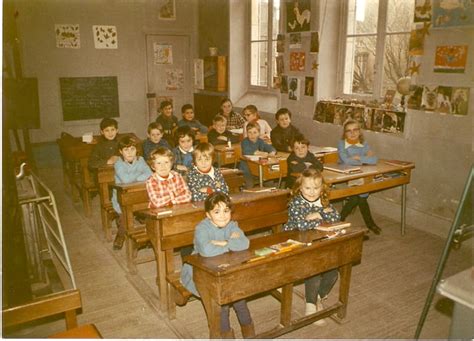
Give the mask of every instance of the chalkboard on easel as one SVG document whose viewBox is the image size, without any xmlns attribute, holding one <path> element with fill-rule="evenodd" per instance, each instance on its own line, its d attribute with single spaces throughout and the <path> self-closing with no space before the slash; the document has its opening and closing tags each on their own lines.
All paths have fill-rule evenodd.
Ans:
<svg viewBox="0 0 474 341">
<path fill-rule="evenodd" d="M 117 77 L 71 77 L 69 78 L 59 78 L 63 113 L 63 117 L 64 121 L 69 121 L 93 119 L 98 119 L 108 117 L 119 117 L 119 109 L 118 92 Z"/>
</svg>

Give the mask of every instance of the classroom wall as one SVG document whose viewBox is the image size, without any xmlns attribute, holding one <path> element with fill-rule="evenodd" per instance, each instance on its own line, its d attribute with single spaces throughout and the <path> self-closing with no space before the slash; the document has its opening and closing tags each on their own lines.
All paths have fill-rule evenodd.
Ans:
<svg viewBox="0 0 474 341">
<path fill-rule="evenodd" d="M 176 20 L 158 20 L 159 2 L 152 0 L 132 1 L 86 0 L 63 1 L 47 0 L 26 1 L 20 0 L 14 3 L 18 12 L 17 23 L 20 41 L 21 57 L 24 77 L 38 77 L 41 118 L 41 129 L 31 129 L 31 139 L 32 143 L 52 141 L 59 137 L 62 131 L 78 136 L 91 131 L 98 134 L 100 120 L 92 120 L 65 122 L 62 119 L 62 111 L 59 87 L 59 77 L 117 76 L 120 107 L 119 127 L 120 131 L 132 131 L 141 137 L 146 137 L 147 115 L 146 97 L 147 79 L 145 34 L 191 35 L 191 62 L 197 50 L 197 0 L 176 0 Z M 64 49 L 56 48 L 54 24 L 80 24 L 81 49 Z M 92 25 L 113 25 L 117 27 L 118 49 L 95 49 L 92 37 Z"/>
</svg>

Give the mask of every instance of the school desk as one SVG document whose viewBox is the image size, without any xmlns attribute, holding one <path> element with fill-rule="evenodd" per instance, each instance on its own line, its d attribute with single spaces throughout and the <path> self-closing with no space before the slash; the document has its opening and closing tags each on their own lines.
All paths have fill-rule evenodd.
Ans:
<svg viewBox="0 0 474 341">
<path fill-rule="evenodd" d="M 111 192 L 110 188 L 115 182 L 115 176 L 114 165 L 108 165 L 101 167 L 99 167 L 97 175 L 97 181 L 99 190 L 99 194 L 101 213 L 101 220 L 102 226 L 106 240 L 110 242 L 112 240 L 111 229 L 111 218 L 113 215 L 113 209 L 111 201 Z"/>
<path fill-rule="evenodd" d="M 207 143 L 208 141 L 208 139 L 207 134 L 205 134 L 198 132 L 197 134 L 196 132 L 195 139 L 197 141 L 199 141 L 199 143 Z"/>
<path fill-rule="evenodd" d="M 126 244 L 127 260 L 128 269 L 132 273 L 136 273 L 136 264 L 142 261 L 137 259 L 137 252 L 140 246 L 149 240 L 146 234 L 145 227 L 135 226 L 135 222 L 134 213 L 148 208 L 149 200 L 145 184 L 145 182 L 136 182 L 127 184 L 113 184 L 113 188 L 117 189 L 117 198 L 124 216 L 127 234 Z M 244 181 L 243 175 L 241 171 L 237 169 L 221 169 L 221 171 L 227 184 L 228 184 L 230 193 L 237 193 L 243 185 Z M 149 259 L 145 259 L 144 261 L 149 261 Z M 110 229 L 108 233 L 110 234 Z"/>
<path fill-rule="evenodd" d="M 233 164 L 234 169 L 237 163 L 240 159 L 241 155 L 241 147 L 239 143 L 236 144 L 232 144 L 230 148 L 226 145 L 216 145 L 215 148 L 216 161 L 219 168 L 223 165 Z"/>
<path fill-rule="evenodd" d="M 329 199 L 334 200 L 365 193 L 375 192 L 399 186 L 401 186 L 401 234 L 405 235 L 406 199 L 406 185 L 410 183 L 411 170 L 415 168 L 415 163 L 410 163 L 397 165 L 395 164 L 388 164 L 386 160 L 379 160 L 376 165 L 364 165 L 360 166 L 362 172 L 350 174 L 345 174 L 332 171 L 325 169 L 322 174 L 326 183 L 330 186 Z M 353 183 L 348 183 L 349 180 Z"/>
<path fill-rule="evenodd" d="M 366 229 L 358 228 L 348 228 L 346 233 L 330 239 L 317 240 L 326 234 L 314 231 L 298 232 L 288 232 L 252 239 L 248 250 L 237 252 L 231 252 L 215 257 L 205 257 L 194 255 L 186 257 L 185 261 L 193 266 L 193 278 L 202 300 L 208 320 L 210 338 L 220 338 L 220 314 L 221 306 L 278 288 L 282 287 L 280 318 L 279 324 L 272 329 L 258 334 L 255 338 L 265 339 L 277 337 L 309 324 L 319 319 L 335 314 L 335 319 L 341 321 L 345 318 L 348 300 L 352 265 L 360 262 L 362 255 L 363 236 Z M 338 268 L 340 276 L 339 297 L 338 302 L 312 315 L 292 319 L 292 304 L 293 284 L 304 279 L 329 270 Z M 316 239 L 309 245 L 302 246 L 283 252 L 273 254 L 257 259 L 254 252 L 258 249 L 288 240 L 288 238 L 306 243 Z"/>
<path fill-rule="evenodd" d="M 175 288 L 170 282 L 175 281 L 179 282 L 179 271 L 175 271 L 174 260 L 174 249 L 193 244 L 195 226 L 205 217 L 204 206 L 203 202 L 197 202 L 177 205 L 170 207 L 142 211 L 146 218 L 146 229 L 156 257 L 157 273 L 156 281 L 159 293 L 161 310 L 166 313 L 170 319 L 174 319 L 176 314 Z M 261 193 L 241 193 L 230 195 L 234 205 L 232 219 L 238 222 L 240 228 L 246 233 L 260 229 L 273 227 L 275 232 L 279 226 L 287 221 L 287 207 L 289 196 L 289 190 L 275 190 Z"/>
</svg>

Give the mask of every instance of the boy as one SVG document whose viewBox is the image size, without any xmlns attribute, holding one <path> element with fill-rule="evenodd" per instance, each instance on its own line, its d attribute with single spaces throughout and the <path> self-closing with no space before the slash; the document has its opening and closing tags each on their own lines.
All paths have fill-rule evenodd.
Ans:
<svg viewBox="0 0 474 341">
<path fill-rule="evenodd" d="M 211 194 L 215 192 L 222 192 L 227 194 L 229 193 L 229 189 L 222 174 L 219 169 L 212 166 L 214 153 L 214 148 L 212 144 L 208 143 L 200 143 L 195 149 L 192 154 L 193 156 L 194 165 L 188 173 L 187 182 L 192 194 L 192 201 L 201 201 L 206 199 Z"/>
<path fill-rule="evenodd" d="M 181 126 L 176 131 L 176 144 L 177 146 L 173 149 L 173 153 L 175 158 L 175 169 L 182 175 L 186 175 L 188 171 L 192 166 L 193 162 L 192 154 L 195 137 L 194 131 L 188 126 Z"/>
<path fill-rule="evenodd" d="M 301 134 L 299 130 L 291 124 L 291 119 L 292 113 L 286 108 L 281 108 L 276 112 L 275 117 L 278 124 L 271 132 L 271 138 L 272 144 L 276 150 L 284 152 L 291 152 L 291 142 L 295 136 Z"/>
<path fill-rule="evenodd" d="M 98 168 L 107 165 L 111 165 L 115 163 L 119 158 L 118 154 L 118 141 L 117 137 L 118 131 L 118 123 L 115 119 L 109 118 L 103 118 L 100 123 L 101 136 L 99 140 L 93 149 L 89 158 L 88 164 L 89 168 L 93 171 L 97 171 Z"/>
<path fill-rule="evenodd" d="M 247 105 L 243 110 L 243 115 L 247 121 L 244 125 L 243 137 L 247 137 L 246 131 L 246 126 L 250 123 L 258 123 L 260 130 L 260 138 L 264 140 L 267 143 L 271 143 L 270 136 L 272 130 L 270 126 L 267 121 L 261 119 L 257 107 L 254 105 Z"/>
<path fill-rule="evenodd" d="M 135 140 L 129 136 L 125 136 L 118 142 L 118 149 L 121 155 L 121 156 L 114 165 L 115 173 L 115 184 L 125 184 L 140 181 L 144 181 L 153 174 L 145 161 L 141 156 L 137 156 L 137 144 Z M 117 234 L 113 244 L 113 249 L 118 250 L 122 249 L 125 238 L 125 224 L 124 217 L 117 199 L 117 192 L 114 188 L 111 200 L 113 208 L 118 215 L 116 220 L 117 228 Z"/>
<path fill-rule="evenodd" d="M 174 155 L 170 150 L 162 147 L 160 147 L 151 153 L 150 158 L 148 162 L 154 172 L 148 179 L 146 183 L 147 192 L 150 200 L 149 208 L 158 208 L 170 205 L 191 202 L 191 193 L 186 183 L 180 174 L 172 170 L 174 159 Z"/>
<path fill-rule="evenodd" d="M 295 182 L 298 175 L 302 173 L 306 169 L 311 168 L 319 171 L 323 171 L 323 166 L 313 153 L 309 152 L 309 148 L 310 142 L 301 134 L 299 134 L 294 137 L 292 148 L 293 150 L 287 159 L 287 164 L 288 174 L 286 184 L 286 188 L 292 188 Z"/>
<path fill-rule="evenodd" d="M 233 134 L 228 130 L 226 130 L 227 120 L 223 115 L 218 114 L 214 117 L 213 122 L 213 129 L 210 130 L 208 134 L 208 142 L 214 145 L 227 144 L 229 140 L 231 143 L 235 143 L 239 142 L 239 136 Z"/>
<path fill-rule="evenodd" d="M 178 122 L 179 127 L 188 125 L 186 126 L 192 127 L 190 128 L 194 130 L 195 133 L 201 132 L 199 133 L 205 134 L 208 132 L 208 128 L 203 125 L 198 120 L 194 119 L 195 115 L 193 110 L 193 106 L 190 104 L 186 104 L 182 106 L 181 110 L 183 118 L 183 119 Z"/>
<path fill-rule="evenodd" d="M 276 151 L 272 146 L 266 143 L 260 138 L 260 127 L 258 123 L 248 123 L 246 127 L 247 136 L 241 143 L 242 155 L 256 155 L 262 157 L 267 157 L 270 155 L 275 155 Z M 253 188 L 253 177 L 246 161 L 240 161 L 240 168 L 243 172 L 246 186 L 246 188 Z"/>
<path fill-rule="evenodd" d="M 163 137 L 163 130 L 162 125 L 156 122 L 153 122 L 149 124 L 147 129 L 148 137 L 143 143 L 144 159 L 148 161 L 151 151 L 159 147 L 164 147 L 170 149 L 171 148 L 167 141 Z"/>
<path fill-rule="evenodd" d="M 160 107 L 161 115 L 157 117 L 156 122 L 161 124 L 164 134 L 163 138 L 168 142 L 170 146 L 174 146 L 173 134 L 178 125 L 178 121 L 177 117 L 173 115 L 173 107 L 171 101 L 161 101 Z"/>
</svg>

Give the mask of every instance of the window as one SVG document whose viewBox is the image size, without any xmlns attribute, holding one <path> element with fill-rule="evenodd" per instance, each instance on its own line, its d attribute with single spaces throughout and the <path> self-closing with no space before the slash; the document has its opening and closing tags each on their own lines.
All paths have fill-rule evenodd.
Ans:
<svg viewBox="0 0 474 341">
<path fill-rule="evenodd" d="M 280 0 L 251 0 L 251 17 L 250 58 L 251 62 L 250 75 L 250 85 L 267 89 L 271 88 L 273 75 L 276 74 L 276 43 L 279 26 L 280 8 Z"/>
<path fill-rule="evenodd" d="M 343 86 L 342 90 L 344 94 L 358 94 L 381 98 L 387 89 L 396 89 L 397 80 L 407 75 L 409 52 L 408 44 L 414 16 L 414 0 L 348 0 L 345 4 L 345 10 L 346 16 L 344 41 L 345 51 L 343 70 Z"/>
</svg>

